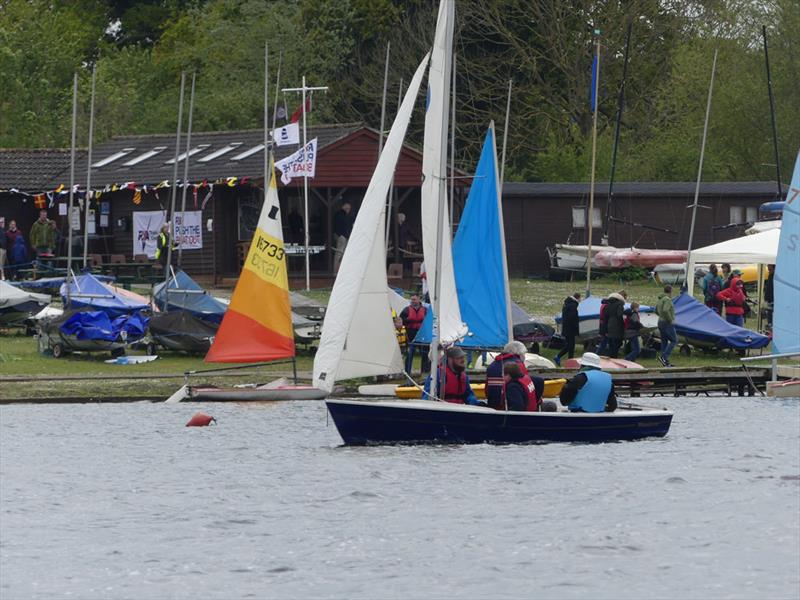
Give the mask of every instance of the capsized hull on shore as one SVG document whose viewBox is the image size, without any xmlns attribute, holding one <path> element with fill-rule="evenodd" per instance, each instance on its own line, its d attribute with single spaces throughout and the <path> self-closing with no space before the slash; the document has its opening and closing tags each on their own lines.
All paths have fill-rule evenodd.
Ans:
<svg viewBox="0 0 800 600">
<path fill-rule="evenodd" d="M 326 406 L 345 444 L 351 445 L 412 443 L 520 443 L 543 442 L 604 442 L 633 440 L 650 437 L 664 437 L 668 432 L 673 415 L 670 411 L 656 409 L 638 410 L 619 410 L 613 413 L 530 412 L 498 411 L 488 408 L 429 401 L 381 400 L 377 401 L 327 399 Z"/>
</svg>

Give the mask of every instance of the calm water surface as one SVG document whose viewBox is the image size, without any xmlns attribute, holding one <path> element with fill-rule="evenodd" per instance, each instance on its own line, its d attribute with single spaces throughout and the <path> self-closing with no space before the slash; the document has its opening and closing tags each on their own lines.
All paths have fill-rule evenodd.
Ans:
<svg viewBox="0 0 800 600">
<path fill-rule="evenodd" d="M 151 598 L 374 597 L 717 598 L 798 598 L 800 589 L 800 401 L 761 399 L 689 399 L 649 401 L 676 409 L 671 433 L 666 439 L 614 444 L 584 445 L 344 448 L 321 403 L 205 406 L 220 421 L 216 428 L 182 427 L 199 406 L 135 404 L 0 407 L 0 598 Z"/>
</svg>

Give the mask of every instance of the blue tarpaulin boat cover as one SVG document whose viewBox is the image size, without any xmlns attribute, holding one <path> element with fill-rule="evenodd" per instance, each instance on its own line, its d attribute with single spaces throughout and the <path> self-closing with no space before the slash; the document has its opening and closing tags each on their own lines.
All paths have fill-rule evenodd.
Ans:
<svg viewBox="0 0 800 600">
<path fill-rule="evenodd" d="M 61 332 L 67 335 L 73 335 L 80 340 L 100 340 L 112 342 L 117 341 L 123 337 L 127 341 L 134 341 L 144 336 L 149 319 L 139 313 L 119 316 L 112 321 L 108 314 L 102 311 L 77 311 L 67 318 L 60 327 Z M 125 336 L 121 336 L 124 331 Z"/>
<path fill-rule="evenodd" d="M 179 309 L 188 311 L 200 319 L 219 324 L 222 320 L 227 307 L 224 303 L 212 297 L 184 271 L 180 270 L 169 281 L 169 311 Z M 161 283 L 154 287 L 154 298 L 159 309 L 164 310 L 167 293 L 165 291 L 165 283 Z"/>
<path fill-rule="evenodd" d="M 497 171 L 495 151 L 494 128 L 489 128 L 476 171 L 452 247 L 457 292 L 462 319 L 467 324 L 469 335 L 457 344 L 464 347 L 485 348 L 501 348 L 511 339 L 507 314 L 510 299 L 507 295 L 502 234 L 498 204 Z M 433 312 L 429 311 L 414 341 L 423 344 L 431 343 Z"/>
<path fill-rule="evenodd" d="M 62 285 L 66 282 L 66 277 L 49 277 L 33 280 L 26 280 L 15 282 L 8 282 L 13 285 L 32 292 L 47 293 L 54 295 L 58 294 Z M 99 281 L 109 283 L 114 281 L 114 277 L 102 275 L 93 275 Z"/>
<path fill-rule="evenodd" d="M 125 296 L 99 281 L 94 275 L 86 273 L 78 276 L 61 286 L 61 294 L 65 309 L 73 309 L 88 308 L 105 312 L 112 318 L 122 315 L 150 309 L 147 303 Z M 69 291 L 69 301 L 67 301 L 67 291 Z"/>
<path fill-rule="evenodd" d="M 690 343 L 710 344 L 718 348 L 753 349 L 763 348 L 770 343 L 770 338 L 756 332 L 729 323 L 713 310 L 686 293 L 682 293 L 673 300 L 676 314 L 675 328 L 679 338 L 685 338 Z"/>
<path fill-rule="evenodd" d="M 598 296 L 589 296 L 579 303 L 578 310 L 579 319 L 580 321 L 599 318 L 601 304 L 602 298 Z M 640 313 L 650 313 L 654 312 L 654 308 L 647 305 L 640 305 L 639 310 Z M 562 319 L 560 314 L 555 317 L 556 323 L 560 324 Z M 630 308 L 630 303 L 626 303 L 625 308 L 626 310 Z"/>
</svg>

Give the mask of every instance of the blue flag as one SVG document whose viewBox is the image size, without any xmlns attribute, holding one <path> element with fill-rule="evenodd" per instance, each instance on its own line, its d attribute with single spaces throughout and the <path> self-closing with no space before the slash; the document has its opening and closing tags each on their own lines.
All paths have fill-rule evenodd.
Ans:
<svg viewBox="0 0 800 600">
<path fill-rule="evenodd" d="M 595 53 L 592 63 L 591 79 L 590 100 L 591 110 L 593 114 L 597 107 L 597 99 L 596 94 L 598 71 L 598 57 Z"/>
</svg>

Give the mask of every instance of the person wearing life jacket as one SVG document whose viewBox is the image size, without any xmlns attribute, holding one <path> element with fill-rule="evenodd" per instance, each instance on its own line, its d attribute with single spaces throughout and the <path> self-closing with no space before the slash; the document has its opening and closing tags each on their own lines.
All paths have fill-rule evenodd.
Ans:
<svg viewBox="0 0 800 600">
<path fill-rule="evenodd" d="M 734 276 L 731 281 L 731 285 L 717 294 L 717 299 L 725 303 L 725 317 L 727 322 L 742 327 L 744 324 L 744 320 L 746 297 L 742 280 L 738 277 Z"/>
<path fill-rule="evenodd" d="M 454 346 L 447 349 L 438 369 L 437 390 L 437 397 L 451 403 L 486 406 L 486 403 L 479 401 L 472 390 L 469 378 L 466 373 L 466 353 L 459 347 Z M 424 388 L 423 399 L 430 399 L 431 375 L 426 378 Z"/>
<path fill-rule="evenodd" d="M 508 362 L 503 366 L 504 380 L 504 385 L 502 389 L 501 402 L 501 407 L 497 410 L 523 411 L 538 412 L 540 408 L 540 400 L 535 388 L 534 382 L 528 374 L 523 372 L 518 362 Z"/>
<path fill-rule="evenodd" d="M 401 351 L 405 351 L 408 339 L 407 337 L 406 328 L 404 327 L 402 319 L 399 317 L 393 308 L 391 311 L 392 318 L 395 326 L 395 331 L 396 335 Z"/>
<path fill-rule="evenodd" d="M 499 410 L 504 410 L 502 403 L 503 388 L 505 383 L 504 378 L 504 368 L 506 364 L 514 363 L 519 365 L 521 373 L 527 376 L 528 372 L 524 361 L 527 350 L 524 344 L 515 340 L 506 344 L 502 352 L 495 357 L 493 362 L 487 367 L 485 385 L 487 403 L 489 407 Z"/>
<path fill-rule="evenodd" d="M 611 375 L 602 371 L 600 357 L 594 353 L 586 352 L 579 361 L 581 365 L 580 371 L 563 387 L 560 393 L 560 401 L 563 406 L 567 406 L 570 412 L 585 412 L 589 413 L 612 412 L 617 409 L 617 401 L 613 381 Z"/>
<path fill-rule="evenodd" d="M 399 316 L 405 329 L 408 346 L 406 357 L 405 366 L 406 372 L 410 374 L 413 367 L 413 360 L 415 352 L 415 347 L 413 343 L 423 323 L 427 314 L 427 308 L 421 303 L 419 295 L 411 295 L 410 304 L 402 310 Z M 423 358 L 422 370 L 425 371 L 426 363 L 425 357 L 427 353 L 420 347 L 420 353 Z"/>
<path fill-rule="evenodd" d="M 157 245 L 155 253 L 155 258 L 159 261 L 163 268 L 167 269 L 168 250 L 170 239 L 170 228 L 169 223 L 164 223 L 157 238 Z M 173 250 L 177 249 L 177 245 L 173 245 Z"/>
</svg>

